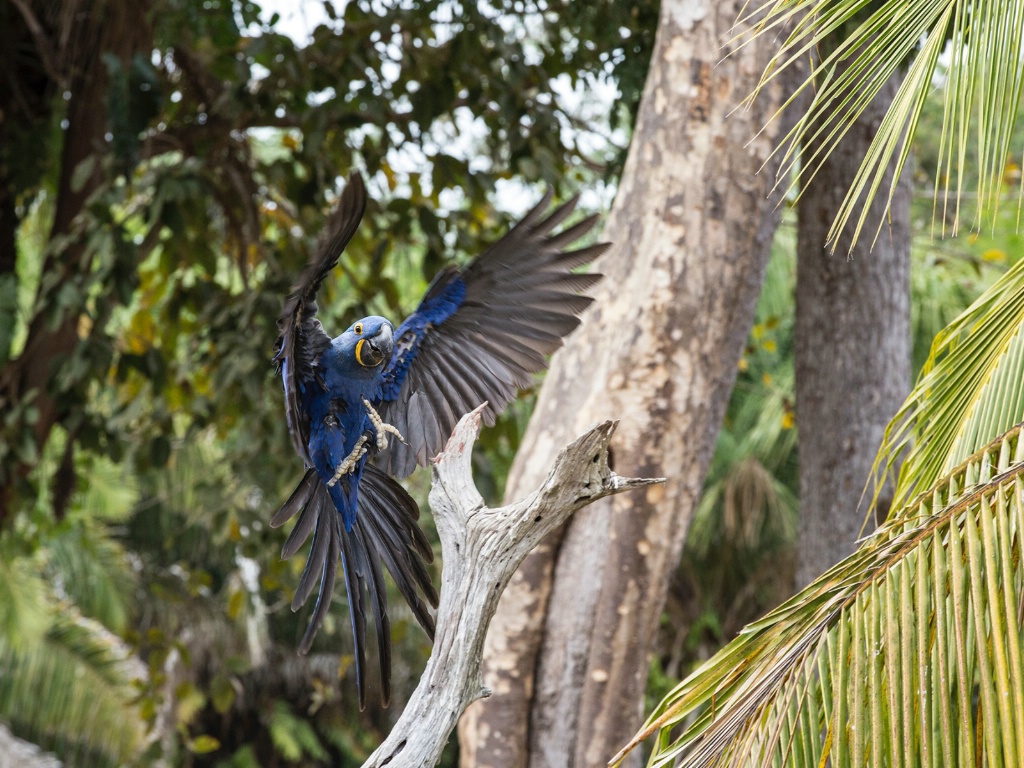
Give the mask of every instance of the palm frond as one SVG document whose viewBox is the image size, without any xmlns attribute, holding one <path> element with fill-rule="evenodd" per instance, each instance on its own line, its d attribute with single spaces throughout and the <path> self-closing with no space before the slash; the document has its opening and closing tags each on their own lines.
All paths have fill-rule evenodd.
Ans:
<svg viewBox="0 0 1024 768">
<path fill-rule="evenodd" d="M 134 702 L 139 693 L 131 681 L 146 674 L 145 666 L 132 657 L 119 637 L 97 621 L 82 615 L 77 606 L 59 598 L 44 575 L 55 572 L 65 577 L 68 595 L 84 595 L 91 589 L 123 593 L 130 581 L 113 584 L 98 582 L 77 583 L 73 580 L 103 569 L 97 563 L 87 563 L 78 569 L 53 568 L 62 556 L 43 546 L 33 554 L 23 554 L 24 544 L 11 534 L 0 538 L 0 719 L 10 725 L 12 732 L 57 754 L 66 765 L 122 765 L 139 751 L 143 738 L 142 719 Z M 125 600 L 121 598 L 86 597 L 89 605 L 96 606 Z M 65 553 L 74 561 L 82 558 L 72 553 Z M 74 542 L 57 540 L 73 548 Z M 108 610 L 96 610 L 97 614 L 110 614 Z"/>
<path fill-rule="evenodd" d="M 1021 0 L 924 0 L 880 3 L 870 0 L 768 0 L 741 21 L 754 29 L 744 43 L 760 35 L 787 35 L 752 97 L 781 73 L 818 51 L 821 60 L 783 109 L 793 107 L 801 93 L 809 95 L 811 104 L 779 146 L 786 147 L 779 179 L 793 178 L 792 170 L 799 163 L 812 177 L 891 77 L 902 72 L 902 83 L 872 142 L 828 237 L 831 243 L 853 222 L 855 243 L 865 223 L 870 200 L 881 192 L 891 199 L 899 173 L 895 174 L 888 190 L 881 189 L 886 169 L 895 161 L 898 170 L 905 166 L 928 93 L 940 83 L 944 102 L 938 169 L 935 174 L 936 200 L 953 200 L 954 211 L 943 211 L 942 222 L 951 221 L 954 234 L 961 224 L 959 201 L 965 190 L 968 162 L 976 166 L 978 210 L 994 218 L 1001 200 L 1003 171 L 1011 151 L 1011 136 L 1024 87 L 1024 4 Z M 817 149 L 800 155 L 800 147 L 817 145 Z"/>
<path fill-rule="evenodd" d="M 58 603 L 49 629 L 39 642 L 30 647 L 0 643 L 0 717 L 9 723 L 14 733 L 54 752 L 68 765 L 119 765 L 138 755 L 143 743 L 143 721 L 133 702 L 138 693 L 131 680 L 145 673 L 144 667 L 130 657 L 123 643 L 101 625 L 82 616 L 70 605 Z"/>
<path fill-rule="evenodd" d="M 10 537 L 0 539 L 0 643 L 16 648 L 31 647 L 41 640 L 50 624 L 49 607 L 50 603 L 48 587 L 39 574 L 39 565 L 37 558 L 21 555 L 11 546 Z"/>
<path fill-rule="evenodd" d="M 49 573 L 59 585 L 59 590 L 85 615 L 98 621 L 114 632 L 123 632 L 126 628 L 136 585 L 136 576 L 129 564 L 127 554 L 121 545 L 111 537 L 107 528 L 92 518 L 84 517 L 69 522 L 55 535 L 47 539 L 44 551 Z"/>
<path fill-rule="evenodd" d="M 1024 755 L 1024 650 L 1020 632 L 1024 582 L 1021 538 L 1024 532 L 1024 425 L 1018 425 L 942 478 L 930 490 L 897 512 L 855 553 L 762 620 L 748 626 L 741 635 L 665 698 L 628 748 L 658 732 L 652 766 L 760 765 L 835 766 L 888 765 L 1017 766 Z M 675 727 L 683 726 L 680 736 L 671 737 Z"/>
<path fill-rule="evenodd" d="M 80 458 L 80 475 L 85 481 L 81 490 L 74 501 L 74 513 L 88 519 L 116 522 L 123 522 L 131 513 L 138 498 L 138 482 L 135 476 L 122 465 L 117 464 L 106 457 L 88 454 Z"/>
<path fill-rule="evenodd" d="M 928 488 L 994 437 L 1024 419 L 1024 333 L 1024 261 L 1019 261 L 934 339 L 930 356 L 913 391 L 887 428 L 875 467 L 876 487 L 881 487 L 885 472 L 902 456 L 903 462 L 896 488 L 893 509 L 905 505 L 916 492 Z"/>
</svg>

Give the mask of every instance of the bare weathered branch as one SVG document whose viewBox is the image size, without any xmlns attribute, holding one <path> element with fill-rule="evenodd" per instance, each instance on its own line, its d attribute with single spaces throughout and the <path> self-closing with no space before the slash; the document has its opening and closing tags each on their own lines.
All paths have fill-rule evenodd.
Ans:
<svg viewBox="0 0 1024 768">
<path fill-rule="evenodd" d="M 472 446 L 480 429 L 481 407 L 461 419 L 443 452 L 435 459 L 430 504 L 441 542 L 444 565 L 434 649 L 419 684 L 390 735 L 365 763 L 363 768 L 420 768 L 435 765 L 462 712 L 470 703 L 489 694 L 480 677 L 483 641 L 502 592 L 522 560 L 547 534 L 565 522 L 575 511 L 600 498 L 664 480 L 618 477 L 608 465 L 608 445 L 617 423 L 609 421 L 596 425 L 561 452 L 543 485 L 523 500 L 497 509 L 487 509 L 470 475 Z"/>
</svg>

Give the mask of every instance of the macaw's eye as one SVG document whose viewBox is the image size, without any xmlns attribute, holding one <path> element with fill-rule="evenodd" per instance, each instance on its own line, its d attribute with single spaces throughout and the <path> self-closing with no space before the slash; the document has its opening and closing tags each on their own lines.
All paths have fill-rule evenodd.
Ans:
<svg viewBox="0 0 1024 768">
<path fill-rule="evenodd" d="M 353 328 L 354 332 L 358 335 L 362 335 L 363 331 L 363 326 L 361 323 L 357 323 Z"/>
</svg>

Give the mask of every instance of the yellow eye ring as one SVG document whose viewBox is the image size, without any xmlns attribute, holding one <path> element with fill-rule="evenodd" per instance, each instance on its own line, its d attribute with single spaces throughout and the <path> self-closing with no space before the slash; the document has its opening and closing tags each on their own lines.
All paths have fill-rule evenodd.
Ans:
<svg viewBox="0 0 1024 768">
<path fill-rule="evenodd" d="M 353 328 L 354 332 L 358 335 L 362 335 L 363 331 L 363 326 L 361 323 L 357 323 Z"/>
</svg>

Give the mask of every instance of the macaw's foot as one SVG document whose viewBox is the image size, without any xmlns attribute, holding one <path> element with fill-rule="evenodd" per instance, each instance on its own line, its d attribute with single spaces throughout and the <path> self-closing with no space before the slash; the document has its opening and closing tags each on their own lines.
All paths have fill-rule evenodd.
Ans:
<svg viewBox="0 0 1024 768">
<path fill-rule="evenodd" d="M 331 480 L 325 484 L 329 487 L 335 485 L 342 476 L 352 471 L 360 459 L 366 454 L 367 450 L 366 444 L 368 441 L 368 436 L 364 434 L 359 438 L 350 454 L 341 461 L 337 467 L 334 475 Z"/>
<path fill-rule="evenodd" d="M 390 424 L 384 422 L 368 400 L 363 399 L 363 403 L 367 410 L 369 418 L 374 427 L 376 434 L 376 444 L 379 451 L 383 451 L 387 449 L 388 445 L 387 434 L 389 433 L 395 436 L 402 444 L 408 444 L 396 427 Z"/>
</svg>

